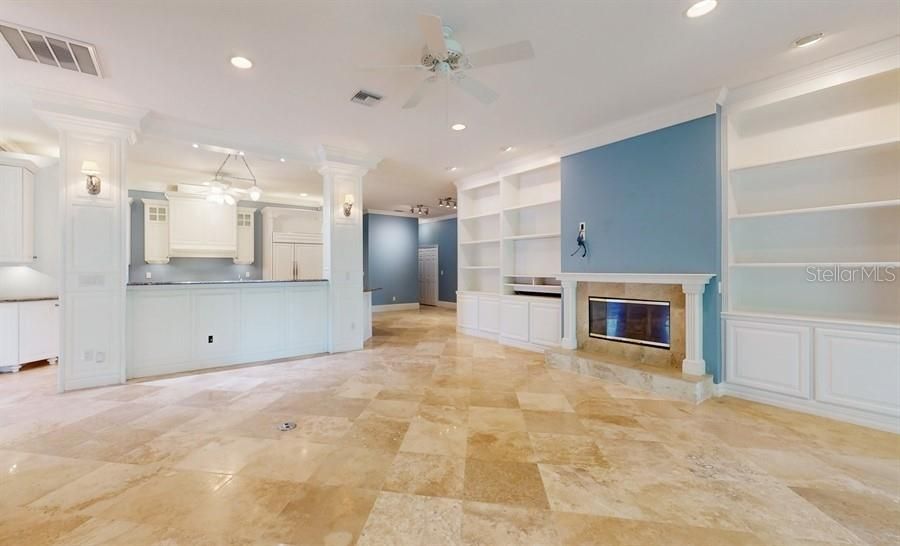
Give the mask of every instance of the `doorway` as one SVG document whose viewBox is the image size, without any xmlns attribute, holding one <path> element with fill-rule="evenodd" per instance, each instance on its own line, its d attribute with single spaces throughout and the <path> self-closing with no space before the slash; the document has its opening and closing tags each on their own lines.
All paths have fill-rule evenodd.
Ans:
<svg viewBox="0 0 900 546">
<path fill-rule="evenodd" d="M 419 303 L 423 305 L 437 306 L 438 302 L 438 246 L 430 246 L 418 248 L 418 297 Z"/>
</svg>

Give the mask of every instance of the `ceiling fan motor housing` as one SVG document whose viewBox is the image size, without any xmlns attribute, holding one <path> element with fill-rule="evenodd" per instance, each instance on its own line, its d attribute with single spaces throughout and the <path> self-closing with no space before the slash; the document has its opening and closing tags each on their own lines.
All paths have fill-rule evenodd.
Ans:
<svg viewBox="0 0 900 546">
<path fill-rule="evenodd" d="M 426 45 L 423 49 L 421 64 L 433 72 L 437 71 L 439 66 L 442 62 L 446 62 L 449 66 L 451 70 L 455 70 L 466 67 L 465 54 L 462 45 L 452 37 L 452 29 L 444 25 L 444 40 L 448 53 L 448 57 L 444 60 L 438 59 L 432 55 Z"/>
</svg>

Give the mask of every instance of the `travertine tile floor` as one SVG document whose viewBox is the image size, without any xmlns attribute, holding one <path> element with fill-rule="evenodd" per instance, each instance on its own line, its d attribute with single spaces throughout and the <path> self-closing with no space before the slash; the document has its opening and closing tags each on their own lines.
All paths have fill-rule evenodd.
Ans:
<svg viewBox="0 0 900 546">
<path fill-rule="evenodd" d="M 453 313 L 434 310 L 376 315 L 375 336 L 365 351 L 55 395 L 55 369 L 46 367 L 0 378 L 0 545 L 54 545 L 373 544 L 431 546 L 450 544 L 758 545 L 897 544 L 900 539 L 900 442 L 897 436 L 729 398 L 715 399 L 698 407 L 650 397 L 633 390 L 545 368 L 542 356 L 455 334 Z M 281 433 L 274 428 L 282 420 L 296 420 L 297 430 Z"/>
</svg>

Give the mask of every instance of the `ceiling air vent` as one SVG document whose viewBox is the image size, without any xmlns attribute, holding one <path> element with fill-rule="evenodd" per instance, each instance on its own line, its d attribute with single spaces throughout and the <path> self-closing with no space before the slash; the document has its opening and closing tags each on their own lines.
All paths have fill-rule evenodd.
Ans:
<svg viewBox="0 0 900 546">
<path fill-rule="evenodd" d="M 57 67 L 94 76 L 101 77 L 96 51 L 93 45 L 50 34 L 40 31 L 7 23 L 0 22 L 0 32 L 15 54 L 20 59 Z"/>
<path fill-rule="evenodd" d="M 378 95 L 364 90 L 360 90 L 351 98 L 351 102 L 371 107 L 376 105 L 381 101 L 383 97 Z"/>
</svg>

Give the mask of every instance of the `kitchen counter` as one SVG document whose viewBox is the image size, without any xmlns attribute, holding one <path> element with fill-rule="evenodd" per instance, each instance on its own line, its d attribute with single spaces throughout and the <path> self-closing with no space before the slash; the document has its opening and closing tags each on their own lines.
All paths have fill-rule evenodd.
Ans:
<svg viewBox="0 0 900 546">
<path fill-rule="evenodd" d="M 189 281 L 139 282 L 129 282 L 126 286 L 180 286 L 184 285 L 188 286 L 205 285 L 240 285 L 259 284 L 282 283 L 310 283 L 327 282 L 327 279 L 306 279 L 304 280 L 221 280 L 199 281 Z"/>
<path fill-rule="evenodd" d="M 35 297 L 13 298 L 0 298 L 0 303 L 18 303 L 36 301 L 44 301 L 59 300 L 58 296 L 50 296 L 46 297 Z"/>
</svg>

